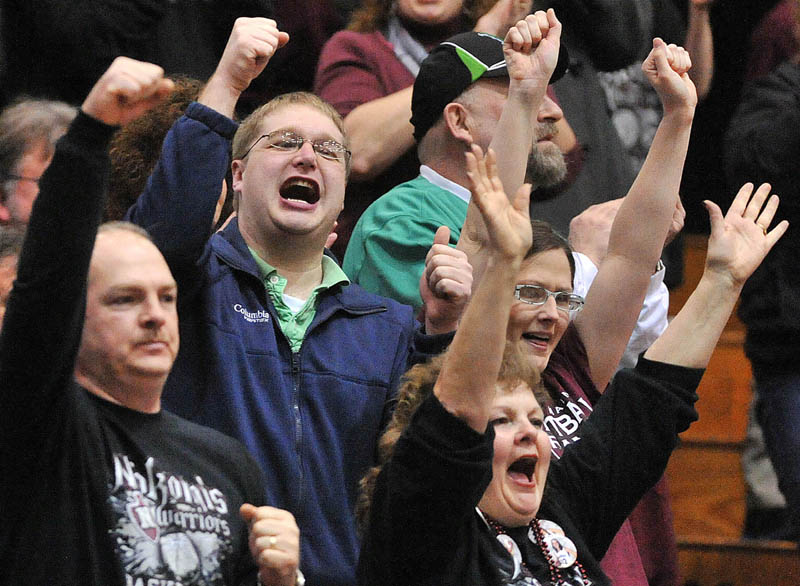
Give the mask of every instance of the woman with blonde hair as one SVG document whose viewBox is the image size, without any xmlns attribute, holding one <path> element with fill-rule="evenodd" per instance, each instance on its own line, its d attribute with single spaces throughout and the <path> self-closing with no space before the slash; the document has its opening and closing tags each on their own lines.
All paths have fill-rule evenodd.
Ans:
<svg viewBox="0 0 800 586">
<path fill-rule="evenodd" d="M 610 584 L 598 563 L 616 531 L 644 492 L 661 476 L 679 434 L 697 417 L 693 406 L 697 384 L 745 281 L 788 227 L 786 221 L 767 231 L 779 203 L 766 184 L 754 192 L 751 183 L 743 186 L 725 217 L 715 203 L 706 202 L 712 228 L 705 270 L 698 287 L 664 333 L 643 356 L 635 370 L 624 370 L 616 377 L 581 430 L 583 440 L 567 447 L 561 459 L 551 465 L 549 439 L 542 429 L 543 415 L 538 379 L 513 343 L 504 353 L 507 325 L 518 272 L 531 243 L 526 186 L 509 202 L 498 179 L 491 151 L 484 162 L 477 146 L 467 156 L 472 195 L 488 228 L 487 265 L 453 342 L 444 359 L 412 370 L 380 449 L 381 466 L 365 479 L 362 506 L 364 537 L 358 576 L 361 585 L 605 585 Z"/>
</svg>

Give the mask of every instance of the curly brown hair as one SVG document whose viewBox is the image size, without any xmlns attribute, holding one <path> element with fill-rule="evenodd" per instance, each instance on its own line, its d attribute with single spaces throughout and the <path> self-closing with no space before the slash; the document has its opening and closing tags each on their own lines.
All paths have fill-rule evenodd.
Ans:
<svg viewBox="0 0 800 586">
<path fill-rule="evenodd" d="M 109 185 L 109 193 L 104 214 L 104 221 L 121 220 L 143 191 L 149 176 L 155 167 L 161 152 L 163 142 L 169 130 L 174 123 L 184 112 L 191 102 L 196 100 L 203 86 L 203 82 L 189 77 L 177 76 L 171 78 L 176 86 L 168 98 L 163 102 L 116 132 L 109 147 L 109 154 L 111 161 L 111 171 Z"/>
<path fill-rule="evenodd" d="M 372 498 L 378 476 L 384 466 L 392 457 L 396 443 L 408 427 L 414 414 L 425 399 L 431 394 L 447 354 L 444 353 L 423 364 L 419 364 L 413 367 L 404 375 L 403 382 L 398 392 L 392 418 L 378 442 L 378 464 L 370 469 L 360 481 L 360 491 L 356 506 L 356 516 L 359 527 L 363 531 L 368 521 Z M 540 373 L 532 365 L 520 343 L 510 341 L 506 343 L 497 383 L 499 390 L 512 390 L 522 383 L 528 384 L 540 405 L 544 408 L 551 400 L 540 381 Z"/>
<path fill-rule="evenodd" d="M 395 0 L 364 0 L 360 8 L 354 11 L 347 29 L 356 32 L 368 33 L 383 29 L 387 25 Z M 474 26 L 479 18 L 488 12 L 488 11 L 498 0 L 463 0 L 463 14 L 470 26 Z"/>
</svg>

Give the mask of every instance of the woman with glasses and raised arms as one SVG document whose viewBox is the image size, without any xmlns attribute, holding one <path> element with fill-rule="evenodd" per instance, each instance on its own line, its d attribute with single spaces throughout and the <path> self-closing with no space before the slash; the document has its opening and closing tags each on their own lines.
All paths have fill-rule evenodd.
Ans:
<svg viewBox="0 0 800 586">
<path fill-rule="evenodd" d="M 682 225 L 682 210 L 678 194 L 697 99 L 695 88 L 687 74 L 692 62 L 683 49 L 654 38 L 653 48 L 642 69 L 658 94 L 663 107 L 663 116 L 646 160 L 615 215 L 608 239 L 606 252 L 584 302 L 568 296 L 573 292 L 575 271 L 569 245 L 546 224 L 533 222 L 533 243 L 516 276 L 517 297 L 511 308 L 507 339 L 521 343 L 531 365 L 541 372 L 542 382 L 551 400 L 544 406 L 544 430 L 549 437 L 554 458 L 560 458 L 565 448 L 584 437 L 580 426 L 588 417 L 617 369 L 632 334 L 665 241 L 670 231 Z M 652 560 L 667 560 L 670 552 L 677 556 L 665 488 L 662 481 L 649 495 L 644 513 L 650 522 L 646 526 L 648 549 L 635 542 L 631 524 L 625 522 L 602 564 L 605 570 L 618 582 L 628 585 L 647 585 L 646 567 L 653 567 Z M 474 269 L 474 282 L 480 282 L 486 263 L 486 235 L 476 206 L 470 204 L 458 247 L 465 251 Z"/>
<path fill-rule="evenodd" d="M 661 476 L 678 436 L 697 416 L 693 406 L 696 386 L 746 279 L 788 227 L 786 221 L 767 231 L 779 203 L 764 184 L 754 193 L 750 183 L 742 188 L 724 219 L 716 204 L 706 202 L 712 227 L 703 279 L 682 310 L 634 369 L 621 371 L 599 402 L 592 417 L 581 426 L 582 441 L 568 447 L 559 461 L 550 462 L 550 442 L 542 429 L 547 395 L 542 393 L 536 370 L 515 341 L 506 342 L 506 327 L 514 302 L 516 281 L 532 243 L 526 186 L 509 203 L 498 178 L 491 151 L 484 162 L 477 146 L 467 157 L 473 199 L 487 226 L 484 272 L 448 352 L 436 361 L 410 370 L 399 395 L 393 418 L 379 445 L 381 464 L 362 481 L 361 518 L 364 535 L 358 575 L 361 585 L 497 585 L 582 586 L 611 584 L 597 564 L 617 530 L 644 492 Z"/>
<path fill-rule="evenodd" d="M 616 371 L 631 335 L 666 238 L 675 224 L 682 225 L 682 213 L 678 193 L 697 98 L 694 86 L 688 75 L 691 63 L 686 51 L 655 38 L 651 52 L 643 65 L 644 73 L 659 95 L 664 113 L 647 158 L 631 188 L 621 204 L 612 224 L 606 253 L 584 301 L 573 293 L 574 263 L 569 244 L 545 223 L 533 221 L 533 241 L 516 277 L 516 301 L 512 305 L 508 331 L 509 340 L 522 342 L 532 365 L 542 373 L 543 384 L 554 401 L 545 415 L 545 429 L 550 437 L 555 456 L 559 458 L 565 446 L 579 440 L 578 426 L 589 414 Z M 476 206 L 471 204 L 458 246 L 466 252 L 473 267 L 475 283 L 481 281 L 486 263 L 485 230 Z"/>
</svg>

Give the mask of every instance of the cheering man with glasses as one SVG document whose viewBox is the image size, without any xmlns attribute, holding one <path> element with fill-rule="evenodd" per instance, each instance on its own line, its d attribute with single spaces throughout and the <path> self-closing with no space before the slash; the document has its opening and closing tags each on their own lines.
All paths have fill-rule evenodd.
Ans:
<svg viewBox="0 0 800 586">
<path fill-rule="evenodd" d="M 350 158 L 341 118 L 329 105 L 310 93 L 285 94 L 260 107 L 238 126 L 231 118 L 238 96 L 263 69 L 274 51 L 289 40 L 270 19 L 238 19 L 217 69 L 200 95 L 168 133 L 157 168 L 128 217 L 150 231 L 176 276 L 182 343 L 175 367 L 166 384 L 164 403 L 178 413 L 240 439 L 263 468 L 270 504 L 293 512 L 301 531 L 301 568 L 311 585 L 353 585 L 359 546 L 353 514 L 358 482 L 375 458 L 377 439 L 389 413 L 392 398 L 414 350 L 439 351 L 456 324 L 428 319 L 425 335 L 416 329 L 411 308 L 353 286 L 324 248 L 343 204 Z M 237 217 L 209 240 L 208 232 L 231 150 L 232 186 L 239 198 Z M 453 260 L 450 264 L 463 276 L 468 271 L 464 254 L 449 248 L 437 257 Z M 431 300 L 442 307 L 464 301 L 464 295 Z M 429 315 L 457 315 L 432 307 Z"/>
<path fill-rule="evenodd" d="M 314 150 L 318 155 L 330 160 L 334 160 L 346 165 L 349 164 L 351 153 L 344 145 L 333 140 L 314 140 L 306 139 L 290 131 L 276 131 L 261 136 L 244 154 L 242 158 L 246 157 L 249 153 L 257 144 L 263 140 L 263 145 L 267 148 L 273 148 L 284 151 L 291 152 L 295 152 L 301 149 L 305 142 L 309 142 Z"/>
</svg>

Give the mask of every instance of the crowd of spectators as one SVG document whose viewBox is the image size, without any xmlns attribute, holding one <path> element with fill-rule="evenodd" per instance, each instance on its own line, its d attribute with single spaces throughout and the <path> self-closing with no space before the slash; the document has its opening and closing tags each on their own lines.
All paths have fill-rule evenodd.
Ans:
<svg viewBox="0 0 800 586">
<path fill-rule="evenodd" d="M 382 583 L 678 586 L 677 551 L 664 469 L 678 434 L 696 418 L 694 389 L 740 293 L 756 399 L 754 408 L 788 516 L 752 534 L 800 541 L 800 391 L 794 357 L 800 284 L 794 272 L 796 160 L 800 143 L 800 1 L 688 0 L 335 0 L 137 1 L 96 0 L 75 4 L 9 1 L 0 6 L 0 443 L 0 583 L 58 584 L 331 586 Z M 667 285 L 680 282 L 680 266 L 667 251 L 684 226 L 711 234 L 703 280 L 669 328 Z M 724 43 L 738 33 L 738 49 Z"/>
</svg>

